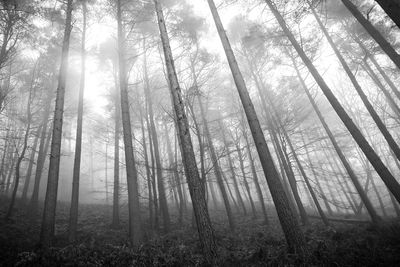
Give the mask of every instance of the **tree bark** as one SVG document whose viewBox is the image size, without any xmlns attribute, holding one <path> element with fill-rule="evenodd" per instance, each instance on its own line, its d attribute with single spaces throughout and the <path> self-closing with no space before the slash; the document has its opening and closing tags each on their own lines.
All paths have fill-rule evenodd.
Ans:
<svg viewBox="0 0 400 267">
<path fill-rule="evenodd" d="M 40 244 L 44 247 L 50 247 L 52 244 L 55 228 L 55 217 L 57 201 L 57 197 L 59 174 L 59 169 L 61 154 L 62 129 L 63 123 L 64 103 L 65 91 L 68 68 L 68 60 L 70 41 L 70 36 L 72 28 L 72 18 L 73 2 L 72 0 L 68 0 L 66 12 L 66 20 L 63 44 L 62 47 L 62 57 L 60 70 L 59 74 L 55 108 L 53 123 L 53 128 L 50 158 L 50 163 L 48 175 L 48 180 L 45 200 L 43 216 L 40 235 Z"/>
<path fill-rule="evenodd" d="M 290 207 L 289 202 L 282 185 L 264 136 L 263 132 L 259 123 L 255 109 L 250 97 L 245 83 L 234 54 L 218 13 L 217 9 L 213 0 L 207 0 L 224 49 L 239 94 L 252 134 L 268 184 L 278 215 L 288 246 L 288 251 L 302 254 L 307 252 L 305 239 L 295 215 Z"/>
<path fill-rule="evenodd" d="M 190 133 L 190 129 L 183 102 L 181 89 L 179 85 L 167 31 L 163 12 L 159 0 L 154 0 L 155 8 L 157 16 L 161 39 L 163 46 L 165 62 L 167 69 L 169 85 L 176 123 L 182 158 L 191 197 L 202 249 L 209 263 L 214 263 L 217 257 L 217 251 L 214 233 L 207 208 L 207 204 L 205 198 L 204 189 L 198 171 Z"/>
</svg>

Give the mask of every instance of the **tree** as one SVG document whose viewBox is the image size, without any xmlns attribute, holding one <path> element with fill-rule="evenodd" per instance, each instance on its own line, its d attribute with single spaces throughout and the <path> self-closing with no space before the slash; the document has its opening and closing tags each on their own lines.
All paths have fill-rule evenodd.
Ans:
<svg viewBox="0 0 400 267">
<path fill-rule="evenodd" d="M 14 206 L 19 185 L 20 175 L 20 171 L 21 164 L 25 156 L 28 145 L 29 134 L 31 129 L 32 119 L 32 112 L 31 108 L 36 76 L 35 77 L 38 62 L 36 62 L 34 67 L 32 71 L 32 77 L 30 83 L 29 94 L 27 104 L 26 116 L 27 124 L 24 136 L 23 143 L 22 151 L 19 153 L 16 164 L 15 173 L 14 187 L 12 192 L 11 201 L 7 212 L 5 218 L 8 219 L 12 216 Z"/>
<path fill-rule="evenodd" d="M 147 106 L 149 118 L 150 127 L 149 131 L 150 131 L 152 135 L 152 139 L 154 155 L 156 166 L 157 180 L 159 199 L 160 206 L 163 217 L 163 224 L 165 233 L 170 231 L 170 219 L 169 215 L 167 199 L 166 200 L 164 181 L 162 171 L 163 167 L 161 162 L 158 137 L 155 123 L 153 105 L 153 101 L 151 95 L 148 73 L 147 68 L 147 57 L 145 49 L 144 51 L 144 60 L 143 64 L 145 85 L 144 86 L 145 95 Z M 146 45 L 145 38 L 143 42 L 144 50 Z"/>
<path fill-rule="evenodd" d="M 293 35 L 286 24 L 285 20 L 270 0 L 265 0 L 268 6 L 277 20 L 279 24 L 302 60 L 330 103 L 357 143 L 369 160 L 381 178 L 396 198 L 400 202 L 400 185 L 387 168 L 355 124 L 347 113 L 315 67 Z"/>
<path fill-rule="evenodd" d="M 358 21 L 372 37 L 380 46 L 382 49 L 389 57 L 400 70 L 400 56 L 395 50 L 392 46 L 382 35 L 372 24 L 371 22 L 366 19 L 353 3 L 349 0 L 341 0 L 342 2 Z"/>
<path fill-rule="evenodd" d="M 143 241 L 144 235 L 142 228 L 140 209 L 137 172 L 133 150 L 133 144 L 132 140 L 133 138 L 129 108 L 129 100 L 127 86 L 128 79 L 127 78 L 125 55 L 126 44 L 123 21 L 122 0 L 118 0 L 117 3 L 118 42 L 119 79 L 121 110 L 121 116 L 123 132 L 123 136 L 125 151 L 126 171 L 127 175 L 128 193 L 129 219 L 129 234 L 132 245 L 137 246 Z"/>
<path fill-rule="evenodd" d="M 355 76 L 346 62 L 344 58 L 335 44 L 319 17 L 311 5 L 311 10 L 317 22 L 328 41 L 330 45 L 340 62 L 345 71 L 352 83 L 354 87 L 361 99 L 371 116 L 375 122 L 379 129 L 398 159 L 400 160 L 400 149 L 396 142 L 379 116 L 368 99 L 368 98 L 361 87 Z"/>
<path fill-rule="evenodd" d="M 398 0 L 393 0 L 389 1 L 385 0 L 375 0 L 395 23 L 400 29 L 400 1 Z"/>
<path fill-rule="evenodd" d="M 69 49 L 70 43 L 70 36 L 72 28 L 72 18 L 73 2 L 72 0 L 68 0 L 66 8 L 66 18 L 64 36 L 62 48 L 62 54 L 61 65 L 59 73 L 55 109 L 53 123 L 50 163 L 48 175 L 48 180 L 45 200 L 42 224 L 41 226 L 40 241 L 41 245 L 45 247 L 51 247 L 55 226 L 55 217 L 57 201 L 58 182 L 59 178 L 60 155 L 62 136 L 63 117 L 64 107 L 64 100 L 67 74 Z"/>
<path fill-rule="evenodd" d="M 174 109 L 174 118 L 175 118 L 182 159 L 185 171 L 190 193 L 200 241 L 203 252 L 210 263 L 215 261 L 217 254 L 217 250 L 215 241 L 214 232 L 210 219 L 205 198 L 204 189 L 198 171 L 190 133 L 188 120 L 186 116 L 185 108 L 182 99 L 182 94 L 176 72 L 165 21 L 161 5 L 158 0 L 154 0 L 155 8 L 157 15 L 158 22 L 168 76 L 169 86 L 172 101 Z"/>
<path fill-rule="evenodd" d="M 82 27 L 81 50 L 81 72 L 79 93 L 78 106 L 78 111 L 77 126 L 76 137 L 75 150 L 74 165 L 72 183 L 72 191 L 70 212 L 68 237 L 70 242 L 75 242 L 76 236 L 78 217 L 79 195 L 79 191 L 80 173 L 82 142 L 83 106 L 83 99 L 85 86 L 86 68 L 86 41 L 87 19 L 87 0 L 81 0 L 82 8 L 82 14 L 83 18 Z"/>
<path fill-rule="evenodd" d="M 288 246 L 289 252 L 306 253 L 307 250 L 304 236 L 293 212 L 289 205 L 289 201 L 285 193 L 268 147 L 254 108 L 238 65 L 234 54 L 227 37 L 214 2 L 213 0 L 207 0 L 224 49 L 239 94 L 252 134 L 269 187 L 278 215 Z"/>
</svg>

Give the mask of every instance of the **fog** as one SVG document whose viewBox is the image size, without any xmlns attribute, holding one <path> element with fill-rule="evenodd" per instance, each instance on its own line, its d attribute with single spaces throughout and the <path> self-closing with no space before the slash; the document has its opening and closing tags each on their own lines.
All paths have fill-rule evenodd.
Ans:
<svg viewBox="0 0 400 267">
<path fill-rule="evenodd" d="M 400 171 L 400 152 L 398 130 L 400 121 L 399 50 L 400 2 L 378 0 L 305 1 L 169 0 L 64 0 L 2 0 L 0 4 L 0 217 L 0 263 L 5 266 L 210 266 L 306 265 L 373 266 L 378 264 L 392 266 L 399 261 Z"/>
</svg>

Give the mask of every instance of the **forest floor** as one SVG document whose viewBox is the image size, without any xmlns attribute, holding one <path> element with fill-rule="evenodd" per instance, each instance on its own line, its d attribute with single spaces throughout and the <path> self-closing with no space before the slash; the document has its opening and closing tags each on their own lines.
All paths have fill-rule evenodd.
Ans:
<svg viewBox="0 0 400 267">
<path fill-rule="evenodd" d="M 2 197 L 0 201 L 0 266 L 205 266 L 205 261 L 200 252 L 197 232 L 191 226 L 191 215 L 187 216 L 184 226 L 173 225 L 173 230 L 167 234 L 161 234 L 148 238 L 147 242 L 137 249 L 131 249 L 128 242 L 126 206 L 122 208 L 121 218 L 122 226 L 118 229 L 110 228 L 111 214 L 111 207 L 100 205 L 84 205 L 80 206 L 79 229 L 79 240 L 76 245 L 69 245 L 66 238 L 69 209 L 69 205 L 59 202 L 57 214 L 56 238 L 53 248 L 44 252 L 37 245 L 40 229 L 40 218 L 30 219 L 26 215 L 26 207 L 18 203 L 12 220 L 7 221 L 3 220 L 8 201 Z M 261 219 L 236 215 L 237 229 L 233 234 L 228 230 L 223 212 L 213 211 L 211 214 L 216 233 L 219 250 L 220 266 L 387 266 L 399 266 L 400 260 L 400 221 L 388 222 L 378 228 L 365 223 L 353 224 L 335 223 L 328 229 L 318 220 L 313 220 L 310 226 L 303 228 L 311 252 L 309 257 L 305 259 L 293 254 L 286 253 L 285 244 L 277 218 L 271 216 L 270 226 L 266 226 Z M 172 213 L 172 220 L 176 223 L 176 216 Z"/>
</svg>

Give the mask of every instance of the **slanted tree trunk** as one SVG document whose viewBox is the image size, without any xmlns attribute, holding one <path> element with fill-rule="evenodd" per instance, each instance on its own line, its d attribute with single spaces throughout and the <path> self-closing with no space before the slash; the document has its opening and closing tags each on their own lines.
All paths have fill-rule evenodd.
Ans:
<svg viewBox="0 0 400 267">
<path fill-rule="evenodd" d="M 299 159 L 296 151 L 292 144 L 292 143 L 286 131 L 284 131 L 286 140 L 291 150 L 298 167 L 303 177 L 307 187 L 311 195 L 313 201 L 322 220 L 326 226 L 330 225 L 328 220 L 318 201 L 317 197 L 315 194 L 308 177 L 304 170 L 304 169 Z"/>
<path fill-rule="evenodd" d="M 260 159 L 277 212 L 288 246 L 288 251 L 302 254 L 307 251 L 305 239 L 295 215 L 293 211 L 290 207 L 289 201 L 285 193 L 268 147 L 255 110 L 242 75 L 237 63 L 236 59 L 218 13 L 217 9 L 213 0 L 207 0 L 224 49 L 226 54 L 236 86 L 253 136 Z"/>
<path fill-rule="evenodd" d="M 38 157 L 36 169 L 35 176 L 34 186 L 29 205 L 28 206 L 28 214 L 30 218 L 37 215 L 39 195 L 40 183 L 43 171 L 44 166 L 50 145 L 51 139 L 51 129 L 47 129 L 47 123 L 48 117 L 44 122 L 41 135 L 41 139 L 39 147 Z"/>
<path fill-rule="evenodd" d="M 310 60 L 307 56 L 302 48 L 288 28 L 282 16 L 270 0 L 265 0 L 271 10 L 278 21 L 281 27 L 308 69 L 334 109 L 345 125 L 359 146 L 360 147 L 384 182 L 391 191 L 397 200 L 400 201 L 400 185 L 393 176 L 373 149 L 361 132 L 357 127 L 338 100 L 324 80 Z"/>
<path fill-rule="evenodd" d="M 333 214 L 329 202 L 328 202 L 320 183 L 319 178 L 315 170 L 315 168 L 311 160 L 310 151 L 309 153 L 308 147 L 306 144 L 304 136 L 302 132 L 301 131 L 301 136 L 303 144 L 306 154 L 308 162 L 309 162 L 310 168 L 313 174 L 315 182 L 317 186 L 319 191 L 320 191 L 321 197 L 327 210 L 329 215 L 331 215 Z"/>
<path fill-rule="evenodd" d="M 40 237 L 40 244 L 45 247 L 50 247 L 52 244 L 52 240 L 54 236 L 55 224 L 55 217 L 57 201 L 57 197 L 61 151 L 62 131 L 63 122 L 64 104 L 65 91 L 68 68 L 68 60 L 70 41 L 70 36 L 72 28 L 72 17 L 73 1 L 71 0 L 67 0 L 66 19 L 64 37 L 62 48 L 62 55 L 60 71 L 58 80 L 58 84 L 53 124 L 50 162 L 47 186 L 41 230 Z"/>
<path fill-rule="evenodd" d="M 77 129 L 76 133 L 75 148 L 75 152 L 73 172 L 72 185 L 72 190 L 70 212 L 68 231 L 68 238 L 70 242 L 76 242 L 77 233 L 79 197 L 80 169 L 81 163 L 82 138 L 83 118 L 83 111 L 84 105 L 83 100 L 85 87 L 86 67 L 86 39 L 87 17 L 87 4 L 86 0 L 82 0 L 82 9 L 83 23 L 82 27 L 81 50 L 81 70 L 80 83 L 78 105 Z"/>
<path fill-rule="evenodd" d="M 229 223 L 230 228 L 233 232 L 235 229 L 235 223 L 231 209 L 231 208 L 224 184 L 218 158 L 216 154 L 214 146 L 205 113 L 203 104 L 200 97 L 198 96 L 198 100 L 202 118 L 203 120 L 203 125 L 206 138 L 214 172 L 221 195 L 223 200 Z"/>
<path fill-rule="evenodd" d="M 274 125 L 272 117 L 266 103 L 266 98 L 263 92 L 264 86 L 260 78 L 256 73 L 254 69 L 253 65 L 250 59 L 246 56 L 250 70 L 251 74 L 256 85 L 257 91 L 259 95 L 264 113 L 266 117 L 268 126 L 268 131 L 270 135 L 276 151 L 278 157 L 279 157 L 289 181 L 289 184 L 291 189 L 297 206 L 299 211 L 302 222 L 305 225 L 309 224 L 308 217 L 299 194 L 295 177 L 290 161 L 285 150 L 281 145 L 278 138 L 275 125 Z"/>
<path fill-rule="evenodd" d="M 264 216 L 264 220 L 265 224 L 268 224 L 269 222 L 268 213 L 267 215 L 266 207 L 264 201 L 264 199 L 256 170 L 253 157 L 251 151 L 250 145 L 248 139 L 246 135 L 244 135 L 244 137 L 246 144 L 246 149 L 249 160 L 251 170 L 254 183 L 256 187 L 257 194 L 261 207 Z"/>
<path fill-rule="evenodd" d="M 236 150 L 238 154 L 239 163 L 243 178 L 243 183 L 245 188 L 248 195 L 249 201 L 251 205 L 253 216 L 253 218 L 257 218 L 257 215 L 253 199 L 251 193 L 250 187 L 248 182 L 244 164 L 244 159 L 242 151 L 239 143 L 236 143 Z"/>
<path fill-rule="evenodd" d="M 35 133 L 34 142 L 32 147 L 31 154 L 29 160 L 28 168 L 26 173 L 24 185 L 21 200 L 22 198 L 22 202 L 25 203 L 27 199 L 27 195 L 31 179 L 33 166 L 34 164 L 37 147 L 37 146 L 39 142 L 39 136 L 41 131 L 42 125 L 40 125 Z"/>
<path fill-rule="evenodd" d="M 380 131 L 389 145 L 389 146 L 393 151 L 398 159 L 400 161 L 400 148 L 379 116 L 368 99 L 368 98 L 362 89 L 355 76 L 352 72 L 350 68 L 331 37 L 317 14 L 313 8 L 311 9 L 316 20 L 334 52 L 339 60 L 346 73 L 350 79 L 354 87 L 365 106 Z"/>
<path fill-rule="evenodd" d="M 234 187 L 237 198 L 240 205 L 243 211 L 244 215 L 247 215 L 247 211 L 243 200 L 239 190 L 237 179 L 232 160 L 231 153 L 228 142 L 227 143 L 225 132 L 225 127 L 221 121 L 219 121 L 219 124 L 221 131 L 223 142 L 226 149 L 228 163 L 231 175 L 231 178 L 234 184 Z"/>
<path fill-rule="evenodd" d="M 358 37 L 357 35 L 352 33 L 350 29 L 346 26 L 345 27 L 348 33 L 361 48 L 364 52 L 366 56 L 372 63 L 389 86 L 398 99 L 400 100 L 400 92 L 389 77 L 382 68 L 376 60 L 375 58 L 369 51 L 364 44 Z M 365 63 L 367 63 L 366 61 L 365 59 Z"/>
<path fill-rule="evenodd" d="M 366 19 L 353 3 L 349 0 L 341 0 L 342 2 L 358 21 L 372 37 L 380 46 L 382 49 L 389 57 L 400 70 L 400 56 L 391 45 L 382 35 L 372 24 L 369 20 Z M 391 0 L 387 2 L 390 2 L 394 0 Z"/>
<path fill-rule="evenodd" d="M 382 8 L 387 14 L 395 23 L 400 29 L 400 1 L 398 0 L 375 0 Z"/>
<path fill-rule="evenodd" d="M 127 87 L 126 59 L 125 52 L 126 42 L 122 19 L 123 15 L 121 5 L 121 0 L 117 0 L 117 5 L 118 40 L 119 81 L 121 106 L 121 115 L 125 153 L 126 171 L 127 179 L 128 197 L 129 219 L 129 232 L 130 240 L 133 246 L 137 246 L 140 245 L 144 237 L 144 233 L 142 227 L 139 198 L 138 179 L 133 148 L 133 138 L 130 115 L 129 108 L 130 108 L 129 101 L 129 97 Z"/>
<path fill-rule="evenodd" d="M 214 263 L 217 257 L 217 251 L 214 233 L 207 208 L 207 204 L 205 199 L 204 188 L 198 172 L 196 160 L 193 148 L 188 120 L 186 116 L 185 109 L 182 98 L 182 93 L 178 81 L 166 26 L 163 12 L 159 0 L 154 0 L 157 16 L 161 39 L 163 46 L 166 67 L 168 75 L 169 87 L 174 110 L 179 141 L 183 162 L 190 193 L 199 235 L 201 247 L 206 258 L 210 264 Z"/>
<path fill-rule="evenodd" d="M 307 96 L 323 127 L 331 142 L 339 158 L 346 170 L 355 187 L 363 202 L 365 203 L 372 220 L 376 223 L 379 223 L 380 219 L 367 196 L 360 183 L 358 177 L 357 177 L 344 154 L 340 148 L 332 132 L 326 122 L 324 118 L 315 101 L 311 95 L 301 75 L 297 65 L 294 58 L 292 56 L 291 58 L 298 77 L 303 89 Z M 352 204 L 350 199 L 348 203 Z"/>
<path fill-rule="evenodd" d="M 369 64 L 366 59 L 365 59 L 362 65 L 361 66 L 364 70 L 371 78 L 373 81 L 382 92 L 384 94 L 387 101 L 392 110 L 397 117 L 397 121 L 399 121 L 400 117 L 400 108 L 397 104 L 394 99 L 389 92 L 385 87 Z"/>
</svg>

